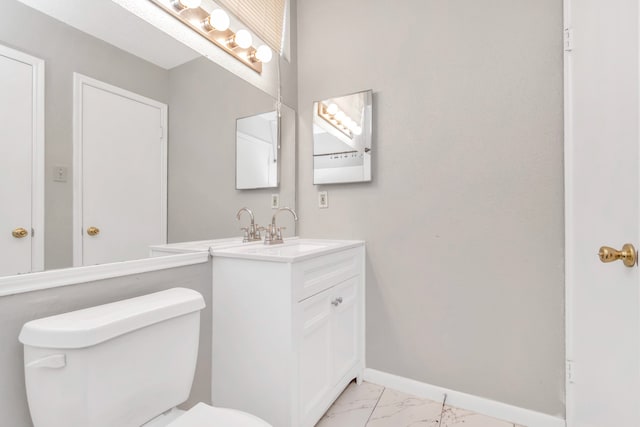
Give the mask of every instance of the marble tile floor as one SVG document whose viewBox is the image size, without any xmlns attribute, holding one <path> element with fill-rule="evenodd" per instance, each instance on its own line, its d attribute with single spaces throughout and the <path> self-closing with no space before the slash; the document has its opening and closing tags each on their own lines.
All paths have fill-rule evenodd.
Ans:
<svg viewBox="0 0 640 427">
<path fill-rule="evenodd" d="M 413 396 L 375 384 L 364 382 L 359 386 L 352 382 L 325 414 L 315 427 L 488 427 L 523 427 L 515 424 L 446 405 L 441 402 L 437 402 Z"/>
</svg>

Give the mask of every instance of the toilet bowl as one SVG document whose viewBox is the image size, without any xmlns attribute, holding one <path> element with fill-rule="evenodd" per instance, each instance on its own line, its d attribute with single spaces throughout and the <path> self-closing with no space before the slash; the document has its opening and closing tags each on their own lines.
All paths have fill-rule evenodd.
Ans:
<svg viewBox="0 0 640 427">
<path fill-rule="evenodd" d="M 233 427 L 272 427 L 267 423 L 261 419 L 245 412 L 227 408 L 212 407 L 203 403 L 199 403 L 175 420 L 169 423 L 166 427 L 201 427 L 210 426 Z"/>
<path fill-rule="evenodd" d="M 34 427 L 241 427 L 272 427 L 267 422 L 253 415 L 233 409 L 219 408 L 199 403 L 186 412 L 174 409 L 188 399 L 194 377 L 198 351 L 200 314 L 205 305 L 201 294 L 189 289 L 176 288 L 165 291 L 31 321 L 23 326 L 18 340 L 24 344 L 25 376 L 28 402 Z"/>
</svg>

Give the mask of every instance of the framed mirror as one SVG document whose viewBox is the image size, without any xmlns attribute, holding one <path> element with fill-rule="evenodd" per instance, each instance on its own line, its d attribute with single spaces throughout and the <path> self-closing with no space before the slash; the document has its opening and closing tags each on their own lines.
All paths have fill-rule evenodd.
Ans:
<svg viewBox="0 0 640 427">
<path fill-rule="evenodd" d="M 236 190 L 267 188 L 276 188 L 279 184 L 279 120 L 276 110 L 237 119 L 236 124 Z"/>
<path fill-rule="evenodd" d="M 348 95 L 331 98 L 315 102 L 313 110 L 313 126 L 314 184 L 329 184 L 363 182 L 371 181 L 372 115 L 373 111 L 372 102 L 373 95 L 371 89 Z"/>
</svg>

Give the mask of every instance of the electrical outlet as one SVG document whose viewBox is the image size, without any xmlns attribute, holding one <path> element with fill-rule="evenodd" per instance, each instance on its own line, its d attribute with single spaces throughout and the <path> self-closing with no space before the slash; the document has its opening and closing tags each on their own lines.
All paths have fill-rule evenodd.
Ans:
<svg viewBox="0 0 640 427">
<path fill-rule="evenodd" d="M 272 209 L 276 209 L 279 208 L 279 194 L 272 194 L 271 197 L 271 207 Z"/>
<path fill-rule="evenodd" d="M 53 180 L 56 182 L 67 182 L 68 178 L 68 168 L 65 166 L 54 166 L 53 175 Z"/>
<path fill-rule="evenodd" d="M 320 191 L 322 192 L 318 192 L 318 204 L 319 208 L 328 208 L 328 192 L 326 191 Z"/>
</svg>

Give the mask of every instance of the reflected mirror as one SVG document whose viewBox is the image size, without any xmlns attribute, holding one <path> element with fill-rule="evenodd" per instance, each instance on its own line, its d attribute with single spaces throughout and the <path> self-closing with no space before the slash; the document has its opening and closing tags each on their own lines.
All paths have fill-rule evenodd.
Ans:
<svg viewBox="0 0 640 427">
<path fill-rule="evenodd" d="M 278 172 L 279 144 L 278 119 L 276 110 L 237 119 L 236 124 L 236 189 L 247 189 L 274 188 L 278 186 L 279 177 Z"/>
<path fill-rule="evenodd" d="M 314 103 L 313 114 L 313 126 L 314 184 L 328 184 L 362 182 L 371 181 L 372 109 L 372 91 L 368 90 L 354 94 L 326 99 Z"/>
<path fill-rule="evenodd" d="M 0 253 L 6 261 L 0 267 L 0 276 L 43 270 L 30 260 L 18 261 L 14 256 L 37 258 L 46 270 L 113 261 L 88 261 L 88 251 L 81 253 L 86 258 L 81 265 L 75 262 L 76 235 L 95 244 L 104 243 L 118 232 L 129 236 L 105 249 L 118 256 L 148 221 L 110 226 L 101 216 L 104 209 L 91 209 L 97 216 L 74 226 L 76 193 L 73 181 L 80 175 L 74 155 L 74 109 L 78 100 L 74 93 L 74 73 L 85 76 L 89 82 L 98 81 L 113 88 L 112 93 L 91 89 L 82 100 L 87 105 L 105 106 L 101 99 L 108 97 L 117 112 L 121 105 L 137 107 L 116 96 L 124 91 L 165 106 L 168 112 L 166 123 L 158 122 L 140 134 L 150 135 L 157 141 L 166 140 L 166 187 L 159 190 L 168 200 L 166 211 L 153 205 L 153 212 L 166 216 L 167 243 L 242 236 L 235 215 L 240 207 L 249 206 L 263 224 L 271 217 L 271 190 L 237 191 L 235 185 L 236 118 L 259 115 L 274 108 L 274 98 L 130 13 L 111 0 L 3 0 L 0 18 L 0 47 L 41 60 L 44 65 L 43 81 L 44 164 L 36 164 L 34 169 L 44 182 L 44 227 L 32 226 L 28 213 L 17 219 L 7 213 L 13 204 L 4 204 L 0 212 Z M 144 192 L 131 190 L 128 180 L 146 178 L 157 185 L 157 178 L 143 172 L 133 156 L 115 155 L 106 139 L 89 158 L 109 168 L 109 176 L 94 179 L 108 195 L 123 195 L 137 201 Z M 279 192 L 281 203 L 295 207 L 295 112 L 283 106 L 280 133 L 284 139 L 275 159 L 280 170 Z M 30 101 L 19 103 L 2 90 L 0 111 L 18 111 L 17 105 L 24 105 L 23 111 L 30 114 Z M 7 153 L 16 138 L 7 138 L 2 127 L 9 122 L 0 120 L 0 145 Z M 21 69 L 12 58 L 0 61 L 0 74 Z M 140 259 L 149 255 L 148 246 L 166 242 L 151 241 L 142 244 L 137 255 Z M 44 250 L 37 256 L 31 251 L 32 239 L 40 239 Z M 96 137 L 119 139 L 119 134 L 103 132 L 96 126 Z M 85 116 L 93 124 L 104 125 L 103 114 Z M 134 213 L 127 201 L 121 200 L 110 205 Z M 0 177 L 5 182 L 15 181 L 5 168 L 0 168 Z M 85 205 L 90 202 L 86 194 L 99 194 L 92 188 L 85 191 Z M 139 112 L 150 117 L 154 110 L 146 107 Z M 86 176 L 90 171 L 90 164 L 83 163 L 85 170 L 79 170 Z M 26 229 L 25 234 L 11 234 L 19 227 Z M 291 224 L 288 233 L 295 234 L 295 224 Z M 25 163 L 24 170 L 31 170 L 32 163 Z M 127 115 L 123 113 L 122 122 L 127 124 Z M 11 270 L 20 263 L 25 268 Z M 84 213 L 91 210 L 83 205 Z M 136 125 L 143 122 L 131 120 Z"/>
</svg>

